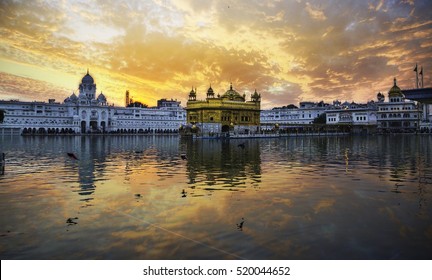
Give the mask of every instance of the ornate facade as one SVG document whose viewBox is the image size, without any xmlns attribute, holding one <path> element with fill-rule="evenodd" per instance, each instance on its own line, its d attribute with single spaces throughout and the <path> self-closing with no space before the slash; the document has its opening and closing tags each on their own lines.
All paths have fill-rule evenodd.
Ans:
<svg viewBox="0 0 432 280">
<path fill-rule="evenodd" d="M 79 96 L 73 93 L 61 103 L 51 99 L 47 102 L 23 102 L 15 100 L 5 101 L 0 99 L 0 110 L 4 111 L 4 119 L 0 126 L 0 135 L 19 134 L 65 134 L 100 133 L 168 133 L 177 132 L 179 127 L 185 122 L 185 112 L 178 101 L 163 99 L 158 101 L 159 106 L 150 108 L 126 107 L 119 107 L 108 104 L 107 99 L 102 92 L 96 97 L 96 86 L 93 77 L 88 73 L 83 77 L 79 86 Z"/>
<path fill-rule="evenodd" d="M 377 130 L 384 132 L 413 132 L 418 130 L 421 113 L 414 101 L 406 101 L 403 93 L 396 83 L 396 78 L 394 78 L 394 84 L 388 93 L 388 102 L 385 102 L 384 94 L 378 93 L 377 98 L 378 98 L 377 111 Z"/>
<path fill-rule="evenodd" d="M 260 122 L 260 107 L 261 95 L 255 90 L 251 97 L 251 101 L 246 101 L 246 94 L 241 95 L 233 89 L 232 84 L 229 89 L 221 96 L 217 94 L 216 98 L 211 85 L 207 92 L 206 100 L 196 100 L 196 90 L 191 90 L 188 100 L 186 109 L 187 113 L 187 125 L 190 126 L 201 135 L 212 135 L 224 133 L 245 134 L 253 134 L 259 132 Z"/>
<path fill-rule="evenodd" d="M 263 110 L 261 113 L 261 128 L 264 130 L 271 130 L 275 127 L 284 128 L 288 128 L 294 126 L 308 125 L 313 123 L 314 119 L 318 117 L 326 111 L 329 105 L 322 101 L 320 102 L 300 102 L 299 107 L 295 106 L 288 106 L 274 108 L 270 110 Z"/>
<path fill-rule="evenodd" d="M 346 102 L 341 104 L 336 100 L 326 111 L 326 124 L 330 126 L 348 126 L 351 131 L 355 133 L 374 133 L 376 128 L 377 122 L 377 109 L 376 102 L 372 101 L 363 104 L 351 103 Z"/>
</svg>

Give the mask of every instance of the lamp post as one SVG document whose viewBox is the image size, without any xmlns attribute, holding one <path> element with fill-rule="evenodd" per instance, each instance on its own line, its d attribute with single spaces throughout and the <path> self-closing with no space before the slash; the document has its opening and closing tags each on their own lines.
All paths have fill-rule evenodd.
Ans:
<svg viewBox="0 0 432 280">
<path fill-rule="evenodd" d="M 233 122 L 231 122 L 230 125 L 230 133 L 232 130 L 235 134 L 234 128 L 235 126 Z"/>
<path fill-rule="evenodd" d="M 277 122 L 274 126 L 275 133 L 277 134 L 279 130 L 279 125 Z"/>
</svg>

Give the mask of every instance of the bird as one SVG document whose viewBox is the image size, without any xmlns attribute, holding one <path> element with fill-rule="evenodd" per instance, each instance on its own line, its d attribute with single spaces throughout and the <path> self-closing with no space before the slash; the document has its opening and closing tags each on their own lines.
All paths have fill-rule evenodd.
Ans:
<svg viewBox="0 0 432 280">
<path fill-rule="evenodd" d="M 138 193 L 139 194 L 135 194 L 136 199 L 137 198 L 140 198 L 142 195 Z"/>
<path fill-rule="evenodd" d="M 245 143 L 241 143 L 237 145 L 239 146 L 238 147 L 242 148 L 243 150 L 245 147 Z"/>
<path fill-rule="evenodd" d="M 67 155 L 71 158 L 77 160 L 78 160 L 77 156 L 73 153 L 69 153 L 68 151 Z"/>
<path fill-rule="evenodd" d="M 240 223 L 237 224 L 237 226 L 238 230 L 242 231 L 243 226 L 244 222 L 244 218 L 242 218 Z"/>
<path fill-rule="evenodd" d="M 186 197 L 187 192 L 183 189 L 182 192 L 182 197 Z"/>
<path fill-rule="evenodd" d="M 66 221 L 66 223 L 70 225 L 75 224 L 76 224 L 78 223 L 74 221 L 78 219 L 78 217 L 74 217 L 76 218 L 68 218 Z"/>
<path fill-rule="evenodd" d="M 187 160 L 187 159 L 186 155 L 181 155 L 181 159 L 183 160 Z"/>
</svg>

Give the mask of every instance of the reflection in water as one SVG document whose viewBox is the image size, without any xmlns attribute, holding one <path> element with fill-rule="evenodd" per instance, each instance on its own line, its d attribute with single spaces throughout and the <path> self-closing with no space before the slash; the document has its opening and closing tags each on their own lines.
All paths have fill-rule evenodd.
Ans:
<svg viewBox="0 0 432 280">
<path fill-rule="evenodd" d="M 220 190 L 237 191 L 247 186 L 256 187 L 260 181 L 260 153 L 259 142 L 251 140 L 241 142 L 244 148 L 239 147 L 236 140 L 226 141 L 215 140 L 201 141 L 193 141 L 192 139 L 183 141 L 186 147 L 187 163 L 187 169 L 190 188 L 196 190 L 190 195 L 202 195 L 201 190 L 212 191 Z"/>
<path fill-rule="evenodd" d="M 432 194 L 432 136 L 399 135 L 395 137 L 389 136 L 228 140 L 186 140 L 174 136 L 40 137 L 0 137 L 0 152 L 7 153 L 4 174 L 0 176 L 0 209 L 1 213 L 0 252 L 2 259 L 270 259 L 430 259 L 432 255 Z M 73 153 L 78 159 L 71 158 L 67 153 Z"/>
</svg>

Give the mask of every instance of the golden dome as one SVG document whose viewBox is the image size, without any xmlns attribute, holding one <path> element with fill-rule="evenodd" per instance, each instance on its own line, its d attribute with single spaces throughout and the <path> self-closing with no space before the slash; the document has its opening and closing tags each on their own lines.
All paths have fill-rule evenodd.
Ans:
<svg viewBox="0 0 432 280">
<path fill-rule="evenodd" d="M 396 78 L 394 78 L 394 83 L 393 87 L 389 90 L 388 94 L 389 98 L 392 97 L 404 97 L 404 96 L 401 90 L 397 85 L 396 82 Z"/>
<path fill-rule="evenodd" d="M 232 84 L 230 84 L 230 89 L 225 92 L 222 96 L 222 98 L 227 98 L 231 100 L 238 101 L 245 101 L 245 97 L 241 96 L 238 92 L 233 89 Z"/>
</svg>

